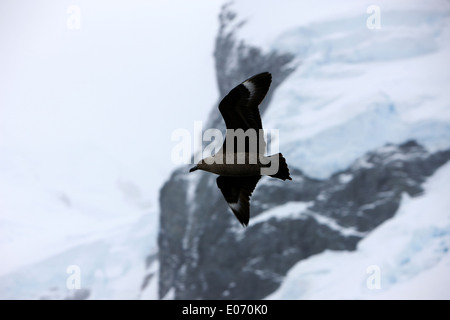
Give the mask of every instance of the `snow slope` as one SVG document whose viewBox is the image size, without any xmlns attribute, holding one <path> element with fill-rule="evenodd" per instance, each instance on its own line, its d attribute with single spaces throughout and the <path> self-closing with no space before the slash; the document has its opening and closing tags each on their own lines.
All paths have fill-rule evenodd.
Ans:
<svg viewBox="0 0 450 320">
<path fill-rule="evenodd" d="M 61 252 L 51 252 L 55 249 L 49 248 L 48 257 L 42 259 L 42 252 L 38 251 L 40 243 L 30 248 L 36 250 L 37 261 L 21 267 L 17 267 L 11 272 L 0 277 L 0 291 L 2 299 L 72 299 L 76 298 L 103 299 L 136 299 L 140 298 L 153 299 L 157 297 L 157 272 L 158 265 L 156 260 L 157 214 L 151 211 L 134 221 L 124 221 L 113 226 L 104 226 L 104 229 L 96 228 L 94 232 L 85 231 L 85 234 L 78 234 L 71 236 L 69 232 L 65 233 L 68 239 L 57 245 Z M 80 287 L 71 287 L 74 272 L 73 268 L 79 270 Z M 47 238 L 54 238 L 55 234 L 50 234 Z M 4 261 L 14 257 L 7 255 Z M 145 284 L 145 278 L 149 277 Z"/>
<path fill-rule="evenodd" d="M 145 260 L 155 249 L 158 224 L 158 192 L 163 181 L 177 164 L 171 161 L 171 133 L 178 128 L 191 129 L 191 124 L 215 102 L 217 92 L 214 74 L 213 45 L 218 23 L 219 2 L 192 1 L 188 4 L 182 1 L 90 1 L 59 2 L 39 1 L 2 2 L 0 12 L 0 88 L 0 233 L 1 281 L 0 298 L 36 298 L 51 287 L 65 289 L 66 269 L 75 259 L 83 262 L 83 288 L 90 289 L 90 298 L 136 298 L 145 275 Z M 68 11 L 70 4 L 80 8 L 81 29 L 69 29 L 67 23 L 72 14 Z M 135 266 L 134 282 L 127 278 L 114 291 L 115 276 Z M 129 240 L 137 224 L 143 224 L 139 241 Z M 103 283 L 91 277 L 97 268 L 103 270 Z M 105 270 L 98 266 L 109 263 L 115 264 Z M 64 297 L 66 291 L 60 291 L 52 296 Z M 156 298 L 156 291 L 146 296 Z M 179 79 L 183 79 L 183 85 L 178 86 Z"/>
<path fill-rule="evenodd" d="M 450 299 L 450 253 L 450 200 L 448 196 L 448 181 L 450 181 L 450 162 L 442 167 L 426 182 L 424 195 L 415 198 L 403 197 L 401 205 L 395 217 L 385 222 L 359 242 L 355 252 L 327 251 L 302 261 L 291 268 L 279 289 L 267 297 L 267 299 Z"/>
</svg>

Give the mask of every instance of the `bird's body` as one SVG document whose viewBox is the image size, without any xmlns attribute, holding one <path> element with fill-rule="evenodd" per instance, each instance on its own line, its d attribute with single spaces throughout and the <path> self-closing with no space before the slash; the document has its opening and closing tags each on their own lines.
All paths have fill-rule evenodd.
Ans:
<svg viewBox="0 0 450 320">
<path fill-rule="evenodd" d="M 262 125 L 258 107 L 268 91 L 271 81 L 271 74 L 266 72 L 251 77 L 231 90 L 229 94 L 223 98 L 219 105 L 219 109 L 224 119 L 227 129 L 226 139 L 221 149 L 213 156 L 205 158 L 189 171 L 201 170 L 218 174 L 217 184 L 229 206 L 237 218 L 245 227 L 248 223 L 250 215 L 249 206 L 249 200 L 252 193 L 262 175 L 270 176 L 284 180 L 291 179 L 286 162 L 281 153 L 269 156 L 264 156 L 266 143 L 262 134 Z"/>
<path fill-rule="evenodd" d="M 197 165 L 199 169 L 213 173 L 226 176 L 246 176 L 261 175 L 261 168 L 270 161 L 270 158 L 254 153 L 237 152 L 239 153 L 218 153 L 211 157 L 206 158 L 202 160 L 202 163 Z"/>
</svg>

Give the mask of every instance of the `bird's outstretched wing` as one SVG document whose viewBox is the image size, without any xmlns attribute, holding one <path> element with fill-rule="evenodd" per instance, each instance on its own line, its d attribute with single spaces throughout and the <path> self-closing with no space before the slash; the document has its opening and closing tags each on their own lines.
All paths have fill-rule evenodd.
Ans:
<svg viewBox="0 0 450 320">
<path fill-rule="evenodd" d="M 218 186 L 222 193 L 229 206 L 238 220 L 244 227 L 248 225 L 250 217 L 250 208 L 249 203 L 250 197 L 258 182 L 261 176 L 248 176 L 244 177 L 224 176 L 219 176 L 216 181 Z"/>
<path fill-rule="evenodd" d="M 229 92 L 222 100 L 219 105 L 219 109 L 225 122 L 227 129 L 241 129 L 246 130 L 250 128 L 257 129 L 262 129 L 261 119 L 258 107 L 264 98 L 268 90 L 271 83 L 271 73 L 265 72 L 256 75 L 244 81 Z"/>
<path fill-rule="evenodd" d="M 241 129 L 245 131 L 252 129 L 256 130 L 259 147 L 259 130 L 262 129 L 262 125 L 260 113 L 258 107 L 268 92 L 272 79 L 270 73 L 265 72 L 256 75 L 244 81 L 229 92 L 222 100 L 219 105 L 219 109 L 225 122 L 227 129 L 232 129 L 234 130 Z M 226 144 L 224 141 L 223 150 L 225 152 Z M 264 148 L 265 150 L 265 141 L 262 141 Z M 262 153 L 263 149 L 258 152 Z"/>
</svg>

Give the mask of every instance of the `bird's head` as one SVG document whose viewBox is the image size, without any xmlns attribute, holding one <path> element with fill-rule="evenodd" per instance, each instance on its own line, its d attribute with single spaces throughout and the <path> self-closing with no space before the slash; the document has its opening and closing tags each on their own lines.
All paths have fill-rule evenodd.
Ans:
<svg viewBox="0 0 450 320">
<path fill-rule="evenodd" d="M 198 170 L 210 171 L 210 167 L 208 167 L 208 164 L 210 164 L 214 162 L 214 158 L 212 157 L 208 157 L 198 162 L 194 167 L 190 168 L 189 172 L 192 172 Z"/>
</svg>

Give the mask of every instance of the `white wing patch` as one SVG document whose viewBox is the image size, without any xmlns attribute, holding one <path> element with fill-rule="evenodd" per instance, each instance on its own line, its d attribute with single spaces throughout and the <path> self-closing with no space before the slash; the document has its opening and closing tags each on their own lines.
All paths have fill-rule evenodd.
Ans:
<svg viewBox="0 0 450 320">
<path fill-rule="evenodd" d="M 255 85 L 250 81 L 247 81 L 243 82 L 243 84 L 249 92 L 250 94 L 249 99 L 251 99 L 255 91 Z"/>
<path fill-rule="evenodd" d="M 238 203 L 228 203 L 229 206 L 234 210 L 238 212 L 239 212 L 241 205 L 240 206 L 240 201 L 236 202 Z"/>
</svg>

